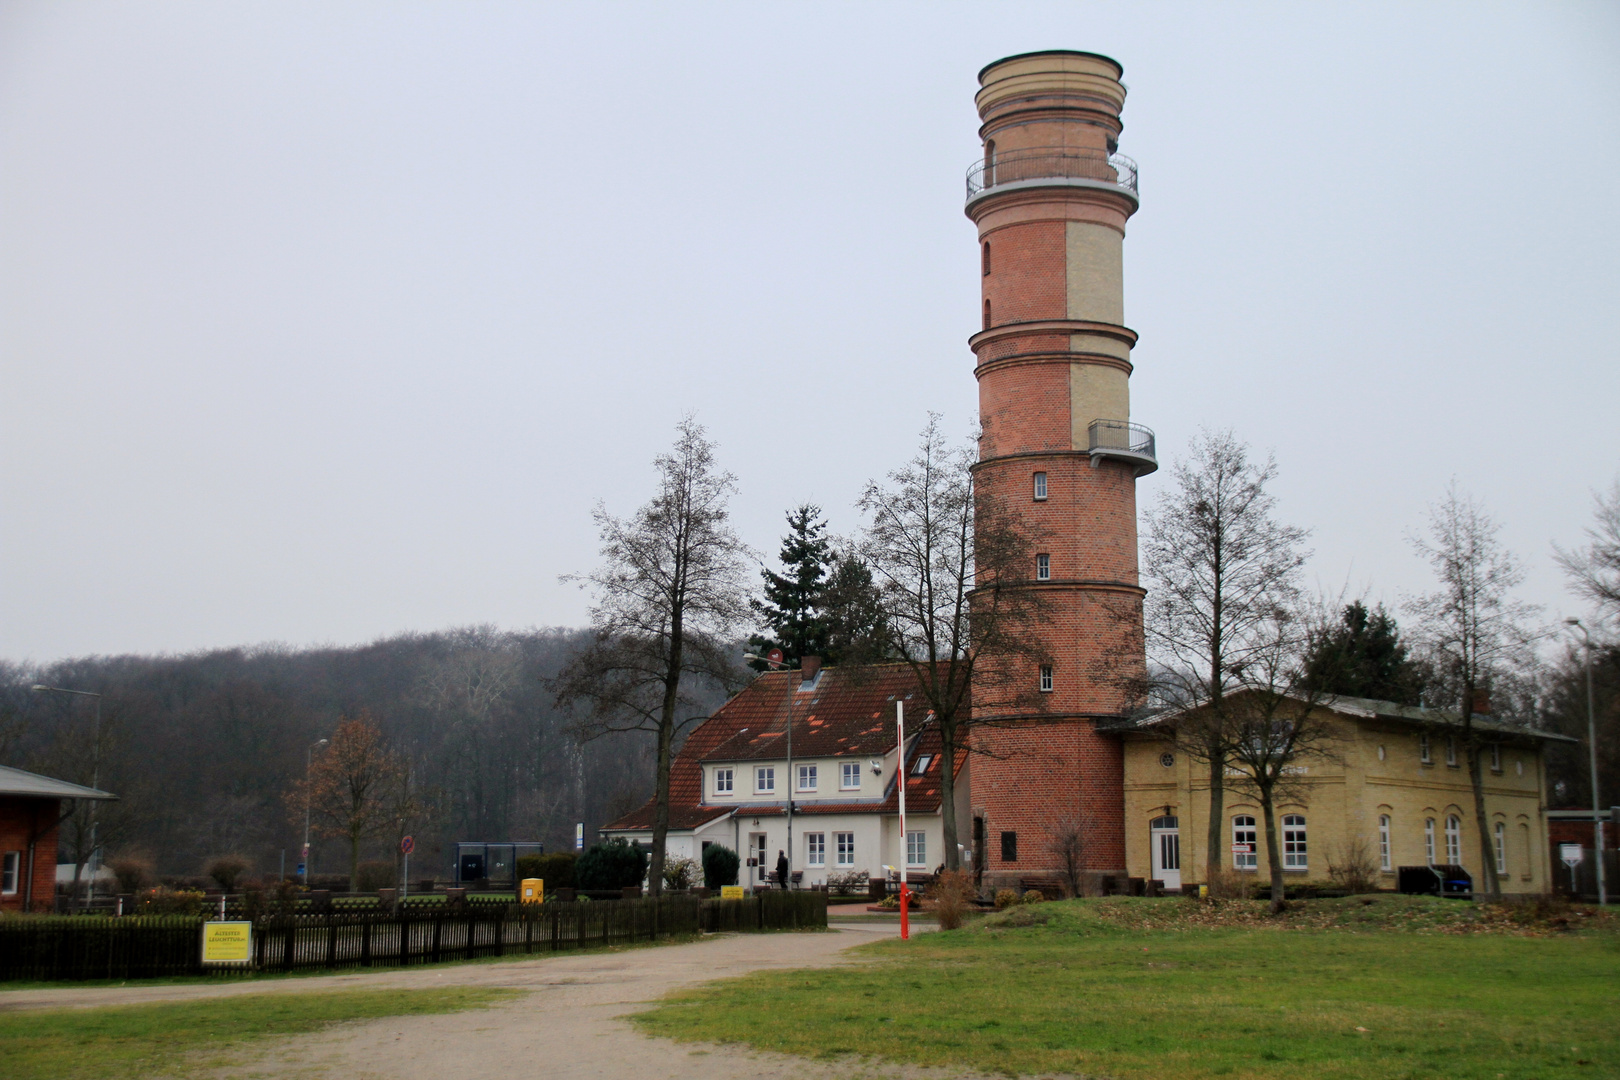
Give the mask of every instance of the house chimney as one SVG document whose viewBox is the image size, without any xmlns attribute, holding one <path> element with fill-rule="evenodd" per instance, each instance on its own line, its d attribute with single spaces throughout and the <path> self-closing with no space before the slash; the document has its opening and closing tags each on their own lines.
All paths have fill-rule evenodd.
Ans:
<svg viewBox="0 0 1620 1080">
<path fill-rule="evenodd" d="M 1491 695 L 1489 689 L 1474 689 L 1473 694 L 1473 702 L 1472 711 L 1477 714 L 1491 715 Z"/>
<path fill-rule="evenodd" d="M 802 681 L 806 683 L 814 682 L 821 667 L 821 656 L 805 656 L 800 659 Z"/>
</svg>

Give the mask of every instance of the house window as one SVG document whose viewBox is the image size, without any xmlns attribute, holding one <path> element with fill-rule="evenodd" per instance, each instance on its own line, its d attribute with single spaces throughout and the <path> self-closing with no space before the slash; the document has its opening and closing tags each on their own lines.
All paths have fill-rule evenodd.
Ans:
<svg viewBox="0 0 1620 1080">
<path fill-rule="evenodd" d="M 1507 866 L 1505 846 L 1505 823 L 1497 822 L 1494 828 L 1495 862 L 1498 875 L 1505 875 L 1507 871 Z"/>
<path fill-rule="evenodd" d="M 1500 773 L 1502 769 L 1501 749 L 1500 744 L 1494 743 L 1490 746 L 1491 762 L 1491 771 Z"/>
<path fill-rule="evenodd" d="M 818 790 L 818 767 L 814 764 L 800 764 L 798 768 L 798 779 L 797 790 L 802 792 Z"/>
<path fill-rule="evenodd" d="M 772 793 L 775 789 L 774 767 L 757 767 L 756 772 L 756 793 Z"/>
<path fill-rule="evenodd" d="M 1232 819 L 1233 829 L 1233 867 L 1238 870 L 1255 870 L 1257 866 L 1257 835 L 1255 817 L 1248 815 L 1237 815 Z"/>
<path fill-rule="evenodd" d="M 730 768 L 724 768 L 714 770 L 714 790 L 716 794 L 730 795 L 733 791 L 734 779 L 734 770 Z"/>
<path fill-rule="evenodd" d="M 923 775 L 927 769 L 932 760 L 932 755 L 919 755 L 912 766 L 911 775 Z"/>
<path fill-rule="evenodd" d="M 850 867 L 854 866 L 855 853 L 854 832 L 840 832 L 835 834 L 836 856 L 836 865 L 840 867 Z"/>
<path fill-rule="evenodd" d="M 861 765 L 857 762 L 846 762 L 841 764 L 841 776 L 840 787 L 844 790 L 852 790 L 859 789 L 861 781 Z"/>
<path fill-rule="evenodd" d="M 1033 474 L 1033 499 L 1036 501 L 1044 501 L 1048 498 L 1047 485 L 1047 473 L 1043 472 L 1037 472 Z"/>
<path fill-rule="evenodd" d="M 1053 669 L 1051 665 L 1041 665 L 1039 669 L 1039 688 L 1041 692 L 1053 692 Z"/>
<path fill-rule="evenodd" d="M 1386 747 L 1382 744 L 1377 745 L 1377 757 L 1379 761 L 1384 761 L 1386 758 Z"/>
<path fill-rule="evenodd" d="M 906 836 L 906 857 L 908 867 L 927 867 L 926 833 L 923 831 L 907 831 Z"/>
<path fill-rule="evenodd" d="M 1523 776 L 1524 772 L 1524 764 L 1522 759 L 1515 762 L 1517 775 Z"/>
<path fill-rule="evenodd" d="M 805 834 L 807 849 L 806 864 L 811 867 L 825 867 L 825 834 L 818 832 Z"/>
<path fill-rule="evenodd" d="M 1381 815 L 1379 819 L 1379 837 L 1380 867 L 1382 871 L 1388 872 L 1392 870 L 1391 835 L 1391 818 L 1387 815 Z"/>
<path fill-rule="evenodd" d="M 1457 767 L 1458 763 L 1455 739 L 1447 736 L 1445 750 L 1445 758 L 1446 764 L 1450 767 Z"/>
<path fill-rule="evenodd" d="M 1461 827 L 1460 820 L 1456 815 L 1448 815 L 1445 824 L 1445 840 L 1446 860 L 1448 865 L 1462 865 Z"/>
<path fill-rule="evenodd" d="M 982 276 L 988 276 L 992 273 L 991 252 L 991 242 L 985 241 L 982 246 Z"/>
<path fill-rule="evenodd" d="M 1432 764 L 1431 743 L 1429 734 L 1425 733 L 1420 735 L 1419 740 L 1420 762 L 1424 764 Z"/>
<path fill-rule="evenodd" d="M 3 865 L 0 865 L 0 893 L 10 895 L 18 892 L 18 888 L 21 852 L 17 851 L 8 851 L 3 854 Z"/>
<path fill-rule="evenodd" d="M 1050 570 L 1050 556 L 1046 553 L 1038 553 L 1037 557 L 1036 576 L 1037 580 L 1050 580 L 1051 575 Z"/>
<path fill-rule="evenodd" d="M 1283 864 L 1285 870 L 1307 870 L 1307 853 L 1306 820 L 1304 816 L 1291 814 L 1283 816 Z"/>
<path fill-rule="evenodd" d="M 1003 831 L 1000 835 L 1001 859 L 1002 863 L 1015 863 L 1017 859 L 1017 831 Z"/>
<path fill-rule="evenodd" d="M 1428 864 L 1433 865 L 1436 861 L 1436 847 L 1435 822 L 1432 817 L 1425 820 L 1425 833 L 1426 859 Z"/>
<path fill-rule="evenodd" d="M 983 305 L 983 328 L 987 330 L 991 328 L 992 322 L 992 314 L 991 303 L 989 299 L 985 299 Z"/>
</svg>

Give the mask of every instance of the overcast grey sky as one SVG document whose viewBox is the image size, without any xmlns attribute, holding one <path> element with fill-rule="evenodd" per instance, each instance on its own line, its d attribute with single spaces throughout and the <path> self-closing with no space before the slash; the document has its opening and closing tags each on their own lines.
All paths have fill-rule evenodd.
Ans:
<svg viewBox="0 0 1620 1080">
<path fill-rule="evenodd" d="M 972 96 L 979 67 L 1006 54 L 1055 47 L 1102 51 L 1123 62 L 1130 90 L 1121 149 L 1141 163 L 1143 203 L 1126 243 L 1126 320 L 1139 333 L 1132 410 L 1173 457 L 1200 425 L 1227 427 L 1279 460 L 1281 512 L 1314 531 L 1314 579 L 1392 603 L 1430 581 L 1405 541 L 1452 476 L 1489 506 L 1532 571 L 1525 598 L 1576 613 L 1549 558 L 1551 542 L 1578 542 L 1596 489 L 1620 472 L 1620 198 L 1620 4 L 737 4 L 7 4 L 0 14 L 0 656 L 15 659 L 279 641 L 346 643 L 476 621 L 511 627 L 582 624 L 586 599 L 557 576 L 595 563 L 592 503 L 626 514 L 651 492 L 650 461 L 694 410 L 741 481 L 735 508 L 743 536 L 773 556 L 786 507 L 813 499 L 847 532 L 860 485 L 904 460 L 931 408 L 966 433 L 977 402 L 966 338 L 977 326 L 977 254 L 961 177 L 978 152 Z M 1144 506 L 1167 481 L 1164 471 L 1140 482 Z"/>
</svg>

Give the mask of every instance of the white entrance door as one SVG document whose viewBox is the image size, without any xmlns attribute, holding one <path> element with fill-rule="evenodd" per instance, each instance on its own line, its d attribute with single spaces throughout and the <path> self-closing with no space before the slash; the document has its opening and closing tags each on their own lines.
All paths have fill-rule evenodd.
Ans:
<svg viewBox="0 0 1620 1080">
<path fill-rule="evenodd" d="M 754 881 L 758 883 L 764 883 L 768 881 L 770 868 L 767 864 L 767 834 L 760 833 L 750 835 L 751 856 L 755 858 L 756 862 Z"/>
<path fill-rule="evenodd" d="M 1154 819 L 1150 824 L 1150 841 L 1152 852 L 1152 878 L 1162 882 L 1165 889 L 1179 890 L 1181 886 L 1180 869 L 1179 826 L 1178 818 L 1170 815 Z"/>
</svg>

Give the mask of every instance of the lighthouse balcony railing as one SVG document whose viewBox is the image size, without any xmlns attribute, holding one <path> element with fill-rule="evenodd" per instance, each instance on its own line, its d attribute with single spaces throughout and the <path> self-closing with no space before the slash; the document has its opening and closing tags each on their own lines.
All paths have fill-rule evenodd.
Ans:
<svg viewBox="0 0 1620 1080">
<path fill-rule="evenodd" d="M 1124 187 L 1134 194 L 1138 194 L 1138 167 L 1135 161 L 1122 154 L 1110 155 L 1098 150 L 1048 148 L 997 151 L 992 158 L 975 163 L 968 171 L 966 179 L 966 195 L 969 202 L 990 188 L 1024 182 L 1057 181 L 1090 181 Z"/>
<path fill-rule="evenodd" d="M 1124 461 L 1134 466 L 1139 476 L 1155 471 L 1158 467 L 1155 435 L 1149 427 L 1124 421 L 1098 419 L 1089 424 L 1089 450 L 1092 467 L 1097 467 L 1102 460 L 1110 458 Z"/>
</svg>

